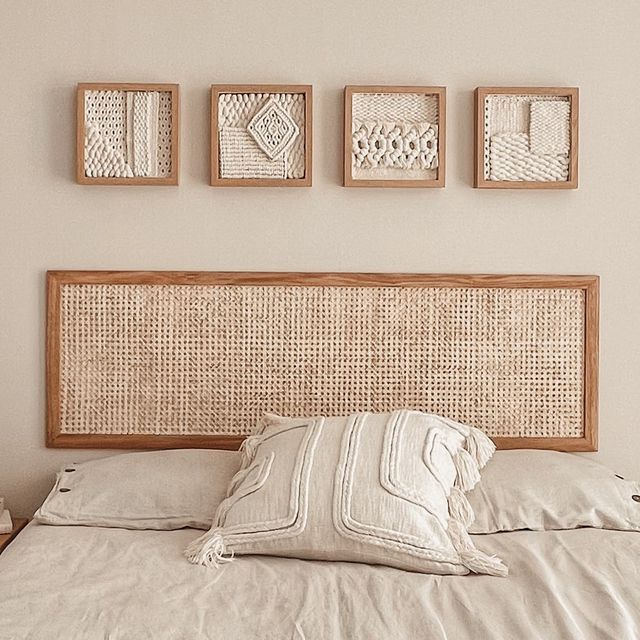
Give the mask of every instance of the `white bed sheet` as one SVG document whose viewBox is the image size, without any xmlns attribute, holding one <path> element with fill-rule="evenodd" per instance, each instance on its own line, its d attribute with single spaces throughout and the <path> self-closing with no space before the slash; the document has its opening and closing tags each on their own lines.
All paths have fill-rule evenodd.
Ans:
<svg viewBox="0 0 640 640">
<path fill-rule="evenodd" d="M 255 556 L 238 558 L 220 572 L 189 564 L 181 554 L 186 545 L 201 533 L 190 529 L 175 531 L 137 531 L 83 527 L 54 527 L 31 523 L 0 557 L 0 639 L 5 640 L 144 640 L 249 639 L 272 640 L 409 640 L 417 639 L 482 640 L 486 639 L 543 640 L 638 640 L 640 636 L 640 534 L 592 529 L 546 532 L 525 531 L 473 537 L 478 548 L 503 558 L 511 569 L 509 578 L 482 576 L 430 576 L 381 567 L 344 563 L 317 562 Z"/>
</svg>

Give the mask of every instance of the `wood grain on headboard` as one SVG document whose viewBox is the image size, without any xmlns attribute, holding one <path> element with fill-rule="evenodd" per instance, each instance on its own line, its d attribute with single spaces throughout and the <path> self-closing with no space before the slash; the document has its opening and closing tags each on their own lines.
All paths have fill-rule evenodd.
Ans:
<svg viewBox="0 0 640 640">
<path fill-rule="evenodd" d="M 157 448 L 190 447 L 237 448 L 265 411 L 294 415 L 332 415 L 358 411 L 385 411 L 405 407 L 440 413 L 485 430 L 500 448 L 543 448 L 574 451 L 597 450 L 599 281 L 598 276 L 185 272 L 53 271 L 47 273 L 47 445 L 54 447 Z"/>
</svg>

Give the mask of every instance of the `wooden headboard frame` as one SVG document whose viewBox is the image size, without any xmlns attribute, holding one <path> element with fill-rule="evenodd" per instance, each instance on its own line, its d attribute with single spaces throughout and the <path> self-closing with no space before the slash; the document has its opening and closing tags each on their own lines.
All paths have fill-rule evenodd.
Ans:
<svg viewBox="0 0 640 640">
<path fill-rule="evenodd" d="M 403 344 L 416 351 L 420 375 L 432 375 L 425 362 L 438 362 L 439 322 L 449 322 L 445 345 L 454 345 L 472 365 L 491 372 L 491 360 L 481 361 L 493 344 L 483 341 L 481 353 L 474 353 L 474 335 L 486 336 L 474 325 L 502 322 L 500 331 L 517 335 L 516 358 L 505 367 L 515 376 L 514 362 L 525 362 L 531 371 L 542 371 L 542 378 L 518 380 L 508 388 L 526 390 L 553 383 L 551 411 L 556 412 L 543 437 L 530 435 L 537 427 L 534 419 L 522 434 L 501 435 L 501 429 L 514 429 L 512 424 L 473 424 L 488 431 L 499 448 L 540 448 L 573 451 L 597 451 L 598 391 L 599 282 L 598 276 L 525 275 L 440 275 L 414 274 L 188 272 L 81 271 L 51 271 L 47 273 L 47 446 L 89 448 L 237 448 L 253 427 L 236 418 L 227 423 L 218 415 L 209 428 L 205 408 L 215 414 L 219 401 L 242 417 L 266 411 L 309 411 L 329 405 L 347 410 L 387 410 L 386 401 L 426 405 L 409 407 L 464 413 L 464 385 L 474 382 L 460 378 L 450 357 L 434 375 L 448 395 L 441 404 L 436 383 L 425 378 L 420 388 L 412 375 L 405 382 L 413 388 L 405 394 L 395 362 L 389 362 L 390 374 L 382 357 L 370 356 L 379 373 L 382 400 L 358 389 L 349 400 L 349 384 L 344 385 L 330 398 L 330 376 L 321 377 L 305 353 L 282 365 L 290 374 L 292 366 L 307 367 L 289 378 L 316 390 L 307 399 L 300 390 L 291 390 L 281 378 L 279 357 L 290 358 L 289 339 L 305 342 L 308 325 L 324 309 L 333 323 L 353 314 L 357 349 L 387 349 L 377 336 L 391 335 L 396 360 L 405 358 Z M 320 325 L 314 328 L 313 346 L 291 346 L 327 357 L 328 350 L 339 358 L 347 328 Z M 135 351 L 144 340 L 134 336 L 148 331 L 165 356 L 157 358 L 144 381 L 144 390 L 128 388 L 131 378 L 142 375 Z M 208 369 L 215 377 L 217 388 L 208 388 L 196 368 L 193 381 L 172 382 L 183 371 L 175 359 L 192 362 L 199 357 L 194 340 L 208 349 Z M 494 396 L 482 389 L 472 410 L 483 416 L 482 397 L 502 416 L 512 414 L 511 400 L 526 423 L 529 409 L 520 398 Z M 571 403 L 563 396 L 564 380 L 553 381 L 548 366 L 562 367 L 563 361 L 571 372 Z M 531 361 L 531 339 L 542 331 L 546 337 L 540 366 Z M 360 344 L 360 328 L 375 308 L 376 319 L 365 326 L 378 332 L 370 346 Z M 562 335 L 549 337 L 545 314 L 552 313 Z M 226 374 L 238 384 L 236 401 L 223 382 Z M 328 359 L 324 371 L 342 371 L 346 365 Z M 199 394 L 197 410 L 189 408 L 190 393 Z M 386 374 L 394 378 L 393 396 L 387 394 Z M 164 380 L 161 396 L 154 396 L 156 378 Z M 339 347 L 323 346 L 323 330 Z M 466 323 L 467 337 L 459 335 L 458 317 Z M 280 342 L 280 352 L 262 334 L 266 332 Z M 564 416 L 573 421 L 571 437 L 567 437 Z M 164 332 L 174 313 L 179 324 Z M 271 359 L 261 368 L 257 353 Z M 258 376 L 259 380 L 252 398 L 251 380 Z M 162 369 L 163 362 L 172 367 L 170 375 Z M 573 352 L 566 356 L 567 343 L 573 343 Z M 496 344 L 497 354 L 510 345 Z M 416 397 L 422 387 L 429 398 Z M 159 320 L 150 309 L 166 314 Z M 180 394 L 175 407 L 170 405 L 175 394 Z M 262 331 L 260 341 L 250 331 Z M 359 372 L 357 361 L 347 365 Z M 282 328 L 283 316 L 291 326 Z M 162 414 L 158 406 L 169 402 Z M 237 366 L 249 367 L 245 375 Z M 520 305 L 518 313 L 509 306 Z M 151 416 L 162 417 L 156 424 Z"/>
</svg>

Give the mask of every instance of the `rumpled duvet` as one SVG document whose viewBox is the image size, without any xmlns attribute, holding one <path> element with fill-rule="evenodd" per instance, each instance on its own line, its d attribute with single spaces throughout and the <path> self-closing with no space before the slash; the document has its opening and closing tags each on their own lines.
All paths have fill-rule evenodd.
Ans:
<svg viewBox="0 0 640 640">
<path fill-rule="evenodd" d="M 31 523 L 0 557 L 0 639 L 5 640 L 199 640 L 291 640 L 482 640 L 486 639 L 525 640 L 640 640 L 640 533 L 590 529 L 544 532 L 523 531 L 474 537 L 474 543 L 485 552 L 502 557 L 511 569 L 508 578 L 485 576 L 429 576 L 386 567 L 350 563 L 309 561 L 261 556 L 242 556 L 219 571 L 189 564 L 182 552 L 201 532 L 189 529 L 174 531 L 136 531 L 93 527 L 49 526 Z"/>
</svg>

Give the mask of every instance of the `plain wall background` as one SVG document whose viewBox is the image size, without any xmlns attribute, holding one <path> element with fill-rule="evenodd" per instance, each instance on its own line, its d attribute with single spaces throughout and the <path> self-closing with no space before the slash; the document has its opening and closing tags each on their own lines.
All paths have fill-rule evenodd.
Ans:
<svg viewBox="0 0 640 640">
<path fill-rule="evenodd" d="M 440 2 L 418 0 L 390 3 L 379 0 L 273 1 L 113 1 L 109 3 L 77 0 L 14 2 L 0 0 L 0 76 L 4 90 L 0 123 L 0 488 L 15 515 L 31 513 L 45 496 L 59 465 L 111 454 L 107 451 L 48 450 L 44 445 L 44 274 L 47 269 L 305 270 L 489 273 L 594 273 L 602 275 L 600 452 L 594 456 L 623 475 L 640 477 L 640 394 L 640 348 L 636 334 L 640 315 L 639 197 L 640 84 L 632 80 L 640 25 L 640 4 L 628 0 L 598 4 L 575 0 Z M 473 145 L 473 88 L 494 85 L 580 86 L 580 188 L 576 191 L 482 191 L 472 189 Z M 181 86 L 181 183 L 179 187 L 84 187 L 74 183 L 75 83 L 82 81 L 178 82 Z M 314 85 L 314 187 L 309 189 L 215 189 L 208 186 L 209 85 L 213 83 L 309 83 Z M 348 189 L 341 187 L 342 90 L 345 84 L 405 84 L 444 85 L 448 87 L 447 185 L 444 190 Z"/>
</svg>

